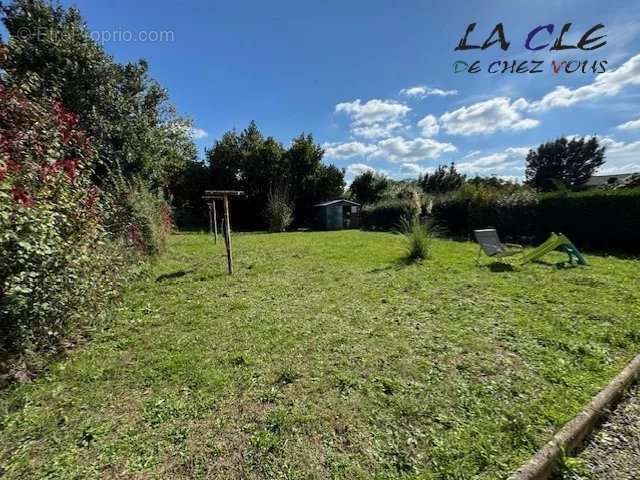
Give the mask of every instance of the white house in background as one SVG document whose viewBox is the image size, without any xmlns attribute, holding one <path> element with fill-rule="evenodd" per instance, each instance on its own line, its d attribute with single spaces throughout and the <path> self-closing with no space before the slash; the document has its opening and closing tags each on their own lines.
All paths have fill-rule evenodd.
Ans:
<svg viewBox="0 0 640 480">
<path fill-rule="evenodd" d="M 634 173 L 630 173 L 607 175 L 594 175 L 588 179 L 584 186 L 589 188 L 609 186 L 618 187 L 625 187 L 633 181 L 640 181 L 640 172 L 636 172 Z"/>
</svg>

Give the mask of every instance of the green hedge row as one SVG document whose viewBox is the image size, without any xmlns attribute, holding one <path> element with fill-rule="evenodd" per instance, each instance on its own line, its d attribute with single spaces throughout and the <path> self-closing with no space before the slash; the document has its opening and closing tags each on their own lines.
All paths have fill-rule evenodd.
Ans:
<svg viewBox="0 0 640 480">
<path fill-rule="evenodd" d="M 416 201 L 405 199 L 387 199 L 374 204 L 365 206 L 361 211 L 361 224 L 362 228 L 374 230 L 390 230 L 400 228 L 401 224 L 403 218 L 408 220 L 420 214 L 420 208 Z"/>
<path fill-rule="evenodd" d="M 540 195 L 526 191 L 514 192 L 506 195 L 479 191 L 471 192 L 457 192 L 436 202 L 431 212 L 436 224 L 450 235 L 457 237 L 470 237 L 474 228 L 496 227 L 503 240 L 537 243 L 546 239 L 550 232 L 562 232 L 580 247 L 608 250 L 623 250 L 633 253 L 640 252 L 640 189 L 603 190 L 567 193 L 557 193 Z"/>
</svg>

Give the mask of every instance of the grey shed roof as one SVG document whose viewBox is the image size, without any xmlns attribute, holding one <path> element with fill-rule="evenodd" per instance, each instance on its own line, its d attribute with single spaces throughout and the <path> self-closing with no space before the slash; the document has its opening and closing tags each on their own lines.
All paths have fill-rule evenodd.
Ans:
<svg viewBox="0 0 640 480">
<path fill-rule="evenodd" d="M 360 204 L 349 200 L 343 199 L 339 199 L 330 201 L 318 204 L 312 206 L 314 207 L 322 207 L 331 205 L 336 204 L 343 203 L 351 205 L 360 206 Z"/>
<path fill-rule="evenodd" d="M 595 175 L 591 177 L 586 181 L 584 185 L 593 187 L 600 186 L 606 186 L 610 184 L 610 182 L 623 182 L 634 175 L 638 175 L 633 173 L 623 173 L 625 174 L 601 175 Z"/>
</svg>

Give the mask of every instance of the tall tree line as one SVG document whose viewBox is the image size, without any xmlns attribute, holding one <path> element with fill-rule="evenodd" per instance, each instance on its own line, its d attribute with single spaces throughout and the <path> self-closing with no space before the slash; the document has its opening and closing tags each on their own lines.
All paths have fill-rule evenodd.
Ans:
<svg viewBox="0 0 640 480">
<path fill-rule="evenodd" d="M 274 138 L 262 134 L 253 120 L 246 128 L 239 133 L 234 130 L 226 132 L 211 148 L 206 150 L 206 160 L 209 171 L 211 189 L 236 189 L 246 191 L 247 201 L 236 204 L 241 214 L 235 218 L 244 227 L 262 228 L 266 223 L 264 217 L 267 201 L 270 193 L 277 192 L 287 197 L 294 212 L 295 224 L 300 225 L 308 223 L 313 215 L 313 205 L 324 200 L 339 198 L 344 194 L 344 171 L 332 165 L 328 165 L 323 162 L 324 151 L 314 140 L 312 135 L 303 133 L 293 139 L 287 149 Z M 193 167 L 197 169 L 202 169 L 201 165 Z"/>
<path fill-rule="evenodd" d="M 188 162 L 195 159 L 197 152 L 190 135 L 190 122 L 177 114 L 175 108 L 169 103 L 167 91 L 149 75 L 147 61 L 141 60 L 135 63 L 119 64 L 93 39 L 78 10 L 64 7 L 40 0 L 15 0 L 10 3 L 0 3 L 3 23 L 10 35 L 6 44 L 0 37 L 0 70 L 3 83 L 8 87 L 17 87 L 31 98 L 60 101 L 66 109 L 78 115 L 82 129 L 87 132 L 98 155 L 93 170 L 97 184 L 108 185 L 110 176 L 116 174 L 129 178 L 141 178 L 148 182 L 151 189 L 166 190 L 172 178 L 180 173 Z"/>
</svg>

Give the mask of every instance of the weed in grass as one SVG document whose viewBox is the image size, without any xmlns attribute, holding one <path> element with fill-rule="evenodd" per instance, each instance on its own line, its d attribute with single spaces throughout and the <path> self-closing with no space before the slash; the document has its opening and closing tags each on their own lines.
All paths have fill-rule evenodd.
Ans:
<svg viewBox="0 0 640 480">
<path fill-rule="evenodd" d="M 301 375 L 292 368 L 287 366 L 286 368 L 279 372 L 277 377 L 276 382 L 281 385 L 287 385 L 292 383 L 299 379 Z"/>
<path fill-rule="evenodd" d="M 230 360 L 231 365 L 238 367 L 243 367 L 248 365 L 248 361 L 246 359 L 243 355 L 239 355 L 232 357 Z"/>
<path fill-rule="evenodd" d="M 402 221 L 401 232 L 404 237 L 406 244 L 406 254 L 405 259 L 409 262 L 413 262 L 426 259 L 431 258 L 432 254 L 432 235 L 425 224 L 416 216 L 410 220 L 404 219 Z"/>
</svg>

